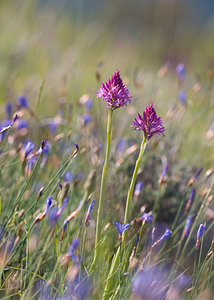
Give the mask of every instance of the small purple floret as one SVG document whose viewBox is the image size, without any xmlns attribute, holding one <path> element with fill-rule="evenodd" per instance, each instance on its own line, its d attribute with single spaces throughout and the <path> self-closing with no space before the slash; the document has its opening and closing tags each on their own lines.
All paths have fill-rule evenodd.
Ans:
<svg viewBox="0 0 214 300">
<path fill-rule="evenodd" d="M 71 259 L 75 261 L 77 260 L 77 257 L 74 253 L 74 251 L 78 248 L 79 242 L 79 238 L 74 238 L 72 242 L 71 243 L 70 247 L 69 248 L 68 254 Z"/>
<path fill-rule="evenodd" d="M 157 135 L 162 135 L 164 136 L 165 127 L 163 126 L 163 122 L 161 118 L 157 116 L 156 112 L 153 106 L 153 104 L 150 104 L 144 111 L 142 117 L 138 112 L 138 116 L 135 119 L 133 123 L 132 122 L 131 127 L 135 127 L 134 129 L 138 131 L 141 130 L 143 131 L 146 139 L 149 140 L 152 136 Z"/>
<path fill-rule="evenodd" d="M 143 187 L 143 183 L 144 182 L 141 181 L 137 182 L 137 183 L 135 187 L 134 195 L 137 197 L 139 196 L 141 191 Z"/>
<path fill-rule="evenodd" d="M 141 220 L 147 222 L 148 223 L 152 223 L 153 219 L 153 215 L 149 213 L 144 213 L 142 217 L 141 216 Z"/>
<path fill-rule="evenodd" d="M 27 100 L 24 96 L 20 96 L 18 99 L 18 105 L 22 108 L 29 108 L 29 105 Z"/>
<path fill-rule="evenodd" d="M 109 107 L 113 110 L 126 105 L 131 102 L 132 98 L 130 94 L 130 92 L 124 84 L 120 76 L 119 70 L 117 70 L 114 74 L 109 80 L 108 82 L 102 83 L 102 85 L 99 89 L 97 93 L 97 97 L 100 98 L 107 103 L 107 107 Z"/>
<path fill-rule="evenodd" d="M 124 233 L 122 232 L 124 232 L 129 229 L 129 224 L 128 223 L 122 224 L 120 222 L 116 222 L 116 223 L 112 221 L 112 222 L 115 226 L 120 236 Z"/>
<path fill-rule="evenodd" d="M 199 228 L 197 232 L 197 238 L 199 241 L 202 237 L 204 233 L 206 226 L 204 224 L 200 224 Z"/>
<path fill-rule="evenodd" d="M 162 241 L 167 239 L 171 236 L 172 232 L 171 230 L 167 228 L 164 233 L 160 239 L 160 241 Z"/>
<path fill-rule="evenodd" d="M 185 74 L 185 67 L 183 63 L 179 63 L 176 68 L 176 69 L 179 79 L 183 79 Z"/>
</svg>

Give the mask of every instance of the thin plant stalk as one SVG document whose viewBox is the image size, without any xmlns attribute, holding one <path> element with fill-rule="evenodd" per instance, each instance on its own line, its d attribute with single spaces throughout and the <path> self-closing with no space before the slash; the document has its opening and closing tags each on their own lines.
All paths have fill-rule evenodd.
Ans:
<svg viewBox="0 0 214 300">
<path fill-rule="evenodd" d="M 103 168 L 101 181 L 100 192 L 98 207 L 97 215 L 96 234 L 95 249 L 94 256 L 94 260 L 92 265 L 94 265 L 98 256 L 99 248 L 99 244 L 101 237 L 102 220 L 103 214 L 103 209 L 104 197 L 106 182 L 106 177 L 109 160 L 110 155 L 111 137 L 112 117 L 113 111 L 114 110 L 110 109 L 108 114 L 107 129 L 107 140 L 106 153 L 105 160 Z"/>
<path fill-rule="evenodd" d="M 115 278 L 114 274 L 115 274 L 119 264 L 119 257 L 121 253 L 121 249 L 122 251 L 126 248 L 124 248 L 125 242 L 125 231 L 122 236 L 122 244 L 119 246 L 117 251 L 112 262 L 104 290 L 103 298 L 101 299 L 105 300 L 108 299 L 112 289 L 115 283 Z M 128 223 L 127 222 L 129 218 L 131 202 L 132 197 L 136 179 L 142 158 L 144 152 L 147 144 L 147 140 L 145 136 L 141 144 L 140 151 L 138 158 L 136 162 L 130 185 L 127 196 L 126 206 L 124 219 L 124 223 Z"/>
<path fill-rule="evenodd" d="M 128 221 L 130 210 L 131 201 L 135 184 L 136 179 L 137 175 L 140 165 L 142 158 L 143 155 L 147 144 L 147 140 L 145 136 L 142 142 L 139 155 L 135 165 L 135 168 L 132 177 L 130 186 L 128 191 L 126 203 L 125 214 L 124 219 L 124 223 L 127 223 Z"/>
</svg>

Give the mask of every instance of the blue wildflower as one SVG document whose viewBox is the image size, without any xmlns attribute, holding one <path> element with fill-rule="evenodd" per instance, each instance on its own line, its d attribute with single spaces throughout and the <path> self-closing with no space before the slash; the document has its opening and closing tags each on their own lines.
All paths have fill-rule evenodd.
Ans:
<svg viewBox="0 0 214 300">
<path fill-rule="evenodd" d="M 184 79 L 185 71 L 185 67 L 183 63 L 179 63 L 176 68 L 177 73 L 180 80 L 183 80 Z"/>
<path fill-rule="evenodd" d="M 167 228 L 164 233 L 159 239 L 159 240 L 156 241 L 152 246 L 152 248 L 156 247 L 159 243 L 167 239 L 171 236 L 172 232 L 171 230 Z"/>
<path fill-rule="evenodd" d="M 12 104 L 11 103 L 7 103 L 5 107 L 6 114 L 8 118 L 11 118 L 12 112 Z"/>
<path fill-rule="evenodd" d="M 89 124 L 92 120 L 91 116 L 88 114 L 84 114 L 82 115 L 81 116 L 81 122 L 83 126 L 85 126 Z"/>
<path fill-rule="evenodd" d="M 147 223 L 152 223 L 153 219 L 153 215 L 150 213 L 144 213 L 142 217 L 141 216 L 141 220 L 146 222 Z"/>
<path fill-rule="evenodd" d="M 74 176 L 71 172 L 67 171 L 64 175 L 63 180 L 65 183 L 68 182 L 69 182 L 73 181 L 74 177 Z"/>
<path fill-rule="evenodd" d="M 144 182 L 141 181 L 137 182 L 137 183 L 135 187 L 134 196 L 137 197 L 139 196 L 141 191 L 143 187 L 143 183 Z"/>
<path fill-rule="evenodd" d="M 74 251 L 78 248 L 79 244 L 79 238 L 74 238 L 72 242 L 71 243 L 70 248 L 69 246 L 68 256 L 74 261 L 78 260 L 77 259 L 77 257 L 74 253 Z"/>
<path fill-rule="evenodd" d="M 20 119 L 17 121 L 17 127 L 16 125 L 17 130 L 27 129 L 28 127 L 28 122 L 24 120 Z"/>
<path fill-rule="evenodd" d="M 178 98 L 181 104 L 185 106 L 187 105 L 187 101 L 186 92 L 183 90 L 181 90 L 178 95 Z"/>
<path fill-rule="evenodd" d="M 116 222 L 116 223 L 112 221 L 112 222 L 116 228 L 119 234 L 119 237 L 121 237 L 123 233 L 124 232 L 129 229 L 129 225 L 128 223 L 122 224 L 120 222 Z"/>
<path fill-rule="evenodd" d="M 28 110 L 29 106 L 27 99 L 23 96 L 19 96 L 18 101 L 18 106 L 21 108 L 27 108 Z"/>
<path fill-rule="evenodd" d="M 93 209 L 95 204 L 95 200 L 93 199 L 89 206 L 86 216 L 85 220 L 85 224 L 88 224 L 88 221 L 91 220 L 91 215 L 92 209 Z"/>
<path fill-rule="evenodd" d="M 187 238 L 189 234 L 192 223 L 192 219 L 193 221 L 192 217 L 188 217 L 186 221 L 183 233 L 182 238 Z"/>
<path fill-rule="evenodd" d="M 199 229 L 198 227 L 197 236 L 196 247 L 197 249 L 200 245 L 200 241 L 203 235 L 206 228 L 207 227 L 203 224 L 200 224 Z"/>
</svg>

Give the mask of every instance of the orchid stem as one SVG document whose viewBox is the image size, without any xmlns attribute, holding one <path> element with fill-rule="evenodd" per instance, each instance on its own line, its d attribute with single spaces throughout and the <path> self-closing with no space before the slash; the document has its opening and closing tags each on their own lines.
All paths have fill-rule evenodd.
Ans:
<svg viewBox="0 0 214 300">
<path fill-rule="evenodd" d="M 108 116 L 107 129 L 107 143 L 105 160 L 103 168 L 101 181 L 100 192 L 98 208 L 97 215 L 96 235 L 95 249 L 94 258 L 92 265 L 95 265 L 96 260 L 97 260 L 99 249 L 100 248 L 99 245 L 101 237 L 102 220 L 103 214 L 103 209 L 104 195 L 106 183 L 106 177 L 109 160 L 110 154 L 111 136 L 112 118 L 113 110 L 111 109 L 110 108 Z"/>
</svg>

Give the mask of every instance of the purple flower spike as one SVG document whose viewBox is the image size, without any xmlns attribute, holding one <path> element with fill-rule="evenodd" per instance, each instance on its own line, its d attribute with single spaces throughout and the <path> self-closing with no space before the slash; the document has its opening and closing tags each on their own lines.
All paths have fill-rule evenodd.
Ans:
<svg viewBox="0 0 214 300">
<path fill-rule="evenodd" d="M 204 233 L 206 226 L 204 224 L 200 224 L 197 234 L 197 239 L 199 239 L 199 241 L 202 237 Z"/>
<path fill-rule="evenodd" d="M 25 157 L 27 157 L 33 149 L 35 145 L 34 144 L 33 142 L 29 141 L 26 146 L 25 149 Z"/>
<path fill-rule="evenodd" d="M 152 223 L 153 219 L 153 215 L 150 213 L 144 213 L 142 217 L 141 216 L 141 220 L 146 222 L 147 223 Z"/>
<path fill-rule="evenodd" d="M 112 222 L 115 226 L 119 234 L 119 236 L 122 236 L 123 232 L 124 232 L 129 229 L 129 224 L 128 223 L 122 224 L 120 222 L 116 222 L 116 223 L 112 221 Z"/>
<path fill-rule="evenodd" d="M 109 80 L 109 81 L 104 84 L 105 83 L 102 83 L 102 87 L 98 90 L 97 95 L 98 98 L 102 98 L 103 101 L 106 101 L 107 105 L 107 107 L 109 107 L 113 110 L 126 105 L 131 102 L 132 98 L 130 94 L 130 92 L 124 84 L 120 76 L 119 70 L 117 70 L 114 74 Z"/>
<path fill-rule="evenodd" d="M 200 168 L 196 173 L 194 176 L 195 181 L 199 176 L 201 173 L 203 169 L 204 168 Z"/>
<path fill-rule="evenodd" d="M 134 196 L 138 197 L 139 196 L 141 191 L 143 187 L 143 183 L 144 182 L 141 181 L 137 182 L 137 183 L 135 187 Z"/>
<path fill-rule="evenodd" d="M 64 175 L 63 180 L 65 182 L 69 182 L 73 181 L 74 177 L 74 176 L 71 172 L 67 171 Z"/>
<path fill-rule="evenodd" d="M 184 79 L 185 71 L 185 67 L 183 63 L 180 63 L 176 68 L 176 69 L 179 79 Z"/>
<path fill-rule="evenodd" d="M 167 239 L 171 236 L 172 232 L 171 230 L 167 228 L 164 233 L 163 235 L 160 239 L 161 241 Z"/>
<path fill-rule="evenodd" d="M 143 116 L 141 116 L 138 112 L 138 116 L 135 119 L 133 123 L 132 122 L 131 127 L 135 127 L 134 129 L 138 131 L 141 130 L 143 131 L 146 139 L 149 140 L 150 140 L 151 137 L 155 135 L 162 135 L 164 136 L 165 127 L 163 126 L 163 122 L 161 118 L 157 116 L 156 112 L 153 106 L 153 104 L 150 104 L 145 110 L 143 113 Z"/>
<path fill-rule="evenodd" d="M 91 214 L 93 207 L 94 209 L 95 204 L 95 200 L 93 199 L 89 206 L 86 216 L 85 220 L 85 224 L 87 224 L 90 219 L 91 221 Z"/>
<path fill-rule="evenodd" d="M 184 229 L 182 238 L 187 238 L 190 232 L 190 230 L 192 223 L 192 217 L 188 217 L 186 221 Z"/>
<path fill-rule="evenodd" d="M 46 200 L 46 204 L 44 212 L 46 216 L 46 213 L 47 215 L 48 210 L 50 207 L 52 203 L 52 198 L 50 195 Z"/>
<path fill-rule="evenodd" d="M 74 251 L 78 248 L 79 242 L 79 238 L 75 238 L 71 243 L 71 244 L 69 248 L 68 254 L 71 259 L 75 261 L 77 260 L 77 257 L 74 253 Z"/>
<path fill-rule="evenodd" d="M 203 224 L 200 224 L 199 228 L 197 232 L 197 238 L 196 245 L 196 249 L 198 249 L 200 245 L 200 241 L 203 235 L 206 228 L 207 227 Z"/>
<path fill-rule="evenodd" d="M 7 103 L 5 107 L 5 110 L 8 118 L 11 118 L 12 112 L 12 104 L 11 103 Z"/>
<path fill-rule="evenodd" d="M 18 106 L 21 108 L 29 108 L 29 105 L 27 100 L 24 96 L 20 96 L 18 99 Z"/>
<path fill-rule="evenodd" d="M 178 95 L 178 98 L 181 104 L 185 106 L 187 105 L 187 99 L 186 92 L 183 90 L 181 90 Z"/>
</svg>

